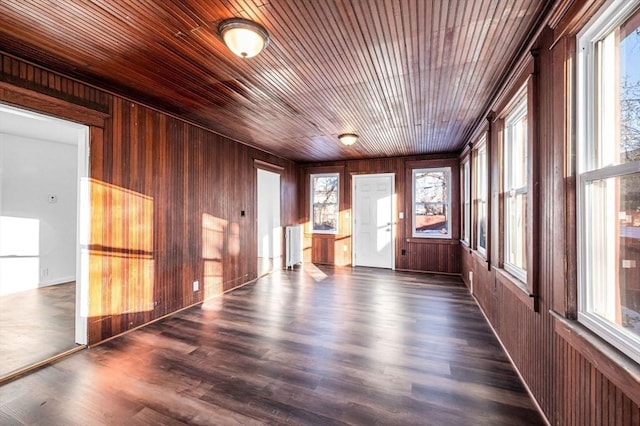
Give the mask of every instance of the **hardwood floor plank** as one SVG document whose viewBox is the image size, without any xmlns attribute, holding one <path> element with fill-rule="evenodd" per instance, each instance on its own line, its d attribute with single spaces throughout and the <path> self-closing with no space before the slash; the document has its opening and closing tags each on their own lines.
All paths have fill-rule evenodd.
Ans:
<svg viewBox="0 0 640 426">
<path fill-rule="evenodd" d="M 76 347 L 75 338 L 75 307 L 76 289 L 75 282 L 71 282 L 0 296 L 0 361 L 0 377 L 7 376 L 19 370 L 52 357 Z"/>
<path fill-rule="evenodd" d="M 298 270 L 276 272 L 230 293 L 74 355 L 0 387 L 0 422 L 10 424 L 207 424 L 456 425 L 509 425 L 544 424 L 523 386 L 467 290 L 457 278 L 365 268 L 341 268 L 308 265 Z"/>
</svg>

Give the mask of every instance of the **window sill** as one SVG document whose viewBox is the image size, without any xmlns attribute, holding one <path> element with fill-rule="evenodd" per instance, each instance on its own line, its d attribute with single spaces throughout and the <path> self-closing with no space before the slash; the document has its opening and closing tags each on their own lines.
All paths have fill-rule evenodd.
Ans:
<svg viewBox="0 0 640 426">
<path fill-rule="evenodd" d="M 484 264 L 487 270 L 489 270 L 489 262 L 486 256 L 486 255 L 481 252 L 480 251 L 471 249 L 470 251 L 473 257 L 477 258 L 478 260 Z"/>
<path fill-rule="evenodd" d="M 460 240 L 449 238 L 425 237 L 411 237 L 406 239 L 406 243 L 418 243 L 451 245 L 455 245 L 459 244 Z"/>
<path fill-rule="evenodd" d="M 625 394 L 630 399 L 636 404 L 640 405 L 640 394 L 638 390 L 640 386 L 640 366 L 585 327 L 576 321 L 566 319 L 554 311 L 549 311 L 554 320 L 555 332 Z"/>
<path fill-rule="evenodd" d="M 507 289 L 511 291 L 520 301 L 532 311 L 537 312 L 537 307 L 536 298 L 531 295 L 526 287 L 526 283 L 518 279 L 508 272 L 503 269 L 495 268 L 496 279 Z"/>
</svg>

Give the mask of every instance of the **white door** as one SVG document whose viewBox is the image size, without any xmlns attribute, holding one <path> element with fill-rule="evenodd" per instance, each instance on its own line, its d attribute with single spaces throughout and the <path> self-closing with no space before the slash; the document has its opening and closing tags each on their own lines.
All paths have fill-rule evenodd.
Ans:
<svg viewBox="0 0 640 426">
<path fill-rule="evenodd" d="M 266 170 L 257 169 L 257 227 L 258 235 L 257 239 L 258 243 L 257 251 L 258 257 L 258 276 L 261 276 L 274 270 L 282 268 L 282 256 L 281 252 L 282 242 L 281 238 L 282 230 L 280 222 L 280 175 Z"/>
<path fill-rule="evenodd" d="M 379 174 L 376 175 L 353 176 L 353 266 L 367 266 L 394 269 L 393 210 L 394 174 Z"/>
</svg>

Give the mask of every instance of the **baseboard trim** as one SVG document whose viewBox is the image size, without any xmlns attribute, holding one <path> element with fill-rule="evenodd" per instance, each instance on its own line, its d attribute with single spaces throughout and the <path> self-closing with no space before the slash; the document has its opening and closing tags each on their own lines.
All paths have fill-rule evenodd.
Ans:
<svg viewBox="0 0 640 426">
<path fill-rule="evenodd" d="M 65 277 L 61 277 L 53 280 L 47 281 L 42 281 L 38 283 L 38 288 L 48 287 L 49 286 L 73 282 L 76 280 L 76 276 L 69 276 Z"/>
<path fill-rule="evenodd" d="M 4 384 L 19 378 L 41 368 L 45 367 L 63 359 L 70 355 L 85 349 L 88 346 L 84 345 L 79 345 L 75 347 L 66 351 L 20 369 L 10 373 L 4 376 L 0 377 L 0 385 Z"/>
</svg>

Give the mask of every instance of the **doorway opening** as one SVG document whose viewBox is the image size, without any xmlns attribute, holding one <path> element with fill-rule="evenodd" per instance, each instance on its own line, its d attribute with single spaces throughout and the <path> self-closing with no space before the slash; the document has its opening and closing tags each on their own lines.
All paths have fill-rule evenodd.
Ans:
<svg viewBox="0 0 640 426">
<path fill-rule="evenodd" d="M 0 357 L 3 361 L 0 367 L 0 378 L 5 378 L 86 344 L 87 336 L 86 313 L 80 300 L 87 300 L 87 282 L 80 277 L 88 275 L 81 261 L 80 232 L 85 224 L 79 220 L 82 215 L 88 219 L 89 204 L 86 196 L 88 171 L 88 144 L 89 128 L 83 125 L 17 108 L 0 103 L 0 342 Z"/>
<path fill-rule="evenodd" d="M 395 269 L 394 228 L 395 182 L 395 174 L 371 174 L 369 175 L 354 175 L 352 182 L 352 210 L 353 247 L 352 256 L 352 265 Z"/>
<path fill-rule="evenodd" d="M 280 174 L 258 168 L 257 171 L 257 251 L 258 263 L 257 276 L 259 277 L 272 272 L 275 268 L 282 269 L 282 229 L 280 221 L 281 202 L 280 195 Z"/>
</svg>

